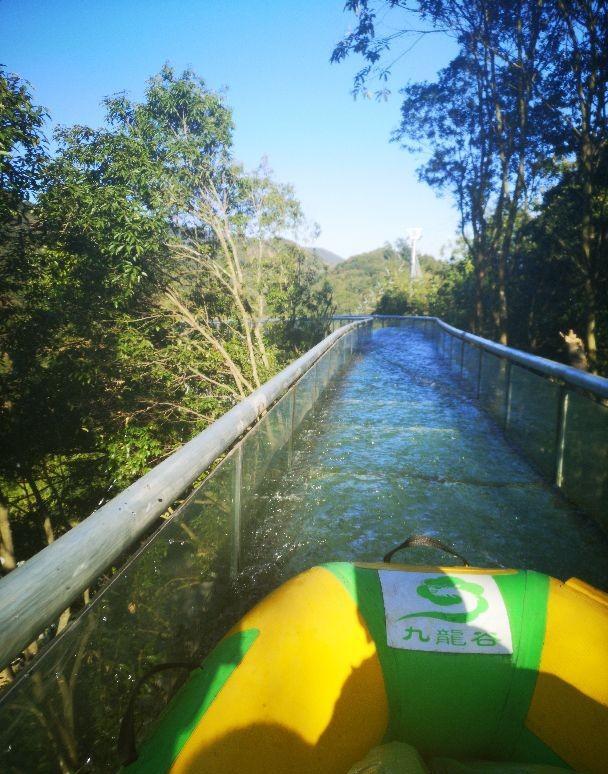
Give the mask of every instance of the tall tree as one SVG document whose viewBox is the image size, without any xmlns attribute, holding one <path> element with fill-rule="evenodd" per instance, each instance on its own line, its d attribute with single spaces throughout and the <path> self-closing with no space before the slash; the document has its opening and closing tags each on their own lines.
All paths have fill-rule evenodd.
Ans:
<svg viewBox="0 0 608 774">
<path fill-rule="evenodd" d="M 582 275 L 586 308 L 585 333 L 586 345 L 592 368 L 597 365 L 597 337 L 598 319 L 606 305 L 604 278 L 606 274 L 608 261 L 606 208 L 598 205 L 605 196 L 606 185 L 605 174 L 608 152 L 608 7 L 603 0 L 555 0 L 555 17 L 560 36 L 559 56 L 555 57 L 552 76 L 548 84 L 548 98 L 559 114 L 560 135 L 556 139 L 556 145 L 561 154 L 574 160 L 574 167 L 567 175 L 569 183 L 577 188 L 578 209 L 573 213 L 579 237 L 572 253 L 573 267 Z"/>
<path fill-rule="evenodd" d="M 15 377 L 11 338 L 11 321 L 17 317 L 23 304 L 22 281 L 28 272 L 29 254 L 34 217 L 32 213 L 31 200 L 39 187 L 42 167 L 46 156 L 43 129 L 45 114 L 43 109 L 34 105 L 28 84 L 17 76 L 0 67 L 0 435 L 8 442 L 13 427 L 18 422 L 16 404 L 21 388 Z M 9 508 L 9 497 L 1 480 L 13 472 L 16 460 L 14 444 L 3 444 L 2 461 L 0 465 L 0 574 L 10 571 L 17 565 Z"/>
<path fill-rule="evenodd" d="M 4 452 L 0 472 L 0 526 L 2 567 L 6 572 L 64 531 L 216 418 L 275 371 L 298 347 L 271 344 L 259 325 L 259 310 L 270 309 L 271 273 L 282 274 L 289 288 L 302 286 L 313 277 L 298 272 L 277 235 L 301 220 L 301 211 L 290 187 L 279 185 L 262 169 L 249 176 L 233 162 L 231 153 L 232 115 L 222 99 L 190 71 L 178 75 L 167 66 L 149 82 L 142 102 L 134 102 L 122 94 L 106 100 L 107 122 L 99 129 L 78 126 L 57 130 L 57 153 L 34 170 L 19 199 L 4 178 L 6 190 L 27 214 L 23 231 L 28 241 L 19 263 L 11 251 L 10 292 L 2 292 L 0 433 Z M 32 148 L 39 142 L 35 132 L 43 115 L 28 103 L 21 113 L 34 119 Z M 20 121 L 21 102 L 6 106 L 6 125 Z M 14 140 L 13 166 L 25 165 L 27 149 Z"/>
<path fill-rule="evenodd" d="M 360 54 L 370 63 L 357 75 L 355 83 L 359 91 L 374 74 L 386 81 L 391 71 L 385 60 L 397 40 L 438 31 L 453 35 L 458 45 L 458 55 L 439 73 L 436 82 L 406 85 L 402 90 L 401 122 L 393 137 L 407 146 L 411 141 L 428 151 L 429 159 L 420 169 L 421 178 L 437 188 L 451 191 L 459 208 L 462 235 L 469 247 L 476 274 L 475 328 L 483 330 L 489 327 L 504 344 L 508 338 L 508 302 L 507 293 L 509 258 L 513 245 L 517 213 L 530 194 L 543 157 L 542 76 L 551 60 L 556 38 L 547 22 L 546 3 L 523 0 L 506 4 L 497 0 L 419 0 L 414 6 L 395 0 L 375 2 L 353 0 L 346 6 L 358 14 L 358 27 L 335 48 L 332 59 L 338 62 L 351 52 Z M 377 19 L 381 7 L 403 11 L 402 26 L 385 37 L 375 35 Z M 420 20 L 428 27 L 417 31 Z"/>
<path fill-rule="evenodd" d="M 79 126 L 57 132 L 58 153 L 41 172 L 36 204 L 30 214 L 28 258 L 9 272 L 19 302 L 3 306 L 2 339 L 4 353 L 2 431 L 6 496 L 20 525 L 20 558 L 24 558 L 84 516 L 115 487 L 124 486 L 191 433 L 193 416 L 199 428 L 219 411 L 223 401 L 211 399 L 216 386 L 194 389 L 175 365 L 184 362 L 177 335 L 157 303 L 174 274 L 169 243 L 179 214 L 171 210 L 172 191 L 187 184 L 188 168 L 221 163 L 230 142 L 231 116 L 221 99 L 188 73 L 178 78 L 167 67 L 149 86 L 144 110 L 132 112 L 124 95 L 107 100 L 109 123 L 99 131 Z M 198 368 L 217 367 L 209 358 L 198 357 Z M 9 105 L 7 114 L 13 122 L 20 114 Z"/>
</svg>

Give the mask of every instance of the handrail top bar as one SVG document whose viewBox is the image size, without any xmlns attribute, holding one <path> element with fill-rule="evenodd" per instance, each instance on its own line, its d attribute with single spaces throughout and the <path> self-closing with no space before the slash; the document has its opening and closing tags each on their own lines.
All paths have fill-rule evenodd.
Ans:
<svg viewBox="0 0 608 774">
<path fill-rule="evenodd" d="M 461 330 L 450 325 L 437 318 L 434 318 L 439 326 L 455 337 L 469 342 L 491 353 L 532 370 L 536 371 L 582 389 L 604 399 L 608 398 L 608 379 L 603 377 L 588 373 L 570 366 L 503 345 Z"/>
<path fill-rule="evenodd" d="M 67 532 L 0 580 L 0 669 L 5 666 L 67 608 L 88 587 L 161 516 L 216 459 L 233 445 L 235 441 L 342 337 L 372 320 L 369 316 L 339 328 L 244 399 L 147 473 Z"/>
<path fill-rule="evenodd" d="M 398 319 L 419 320 L 436 321 L 439 319 L 433 316 L 423 315 L 388 315 L 374 314 L 371 316 L 375 319 Z"/>
<path fill-rule="evenodd" d="M 437 317 L 416 315 L 381 315 L 373 314 L 373 319 L 395 319 L 432 320 L 453 336 L 469 342 L 493 354 L 525 367 L 582 389 L 604 399 L 608 398 L 608 379 L 558 362 L 522 351 L 484 338 L 457 328 L 446 323 Z"/>
</svg>

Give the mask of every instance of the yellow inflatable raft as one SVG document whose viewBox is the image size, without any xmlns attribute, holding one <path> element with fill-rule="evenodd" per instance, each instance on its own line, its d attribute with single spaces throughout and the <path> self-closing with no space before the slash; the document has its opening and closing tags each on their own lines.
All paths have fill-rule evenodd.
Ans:
<svg viewBox="0 0 608 774">
<path fill-rule="evenodd" d="M 576 579 L 564 583 L 531 571 L 335 563 L 313 568 L 283 585 L 250 611 L 191 675 L 125 771 L 222 774 L 345 774 L 350 771 L 393 772 L 553 771 L 553 766 L 598 774 L 608 772 L 608 596 Z"/>
</svg>

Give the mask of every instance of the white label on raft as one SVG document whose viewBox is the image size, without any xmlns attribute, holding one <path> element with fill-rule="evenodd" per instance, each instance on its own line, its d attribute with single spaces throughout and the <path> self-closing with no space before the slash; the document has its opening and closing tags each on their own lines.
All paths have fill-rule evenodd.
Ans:
<svg viewBox="0 0 608 774">
<path fill-rule="evenodd" d="M 380 570 L 379 575 L 383 593 L 388 646 L 399 649 L 450 653 L 509 654 L 513 652 L 511 633 L 507 611 L 501 594 L 493 576 L 480 574 L 432 573 Z"/>
</svg>

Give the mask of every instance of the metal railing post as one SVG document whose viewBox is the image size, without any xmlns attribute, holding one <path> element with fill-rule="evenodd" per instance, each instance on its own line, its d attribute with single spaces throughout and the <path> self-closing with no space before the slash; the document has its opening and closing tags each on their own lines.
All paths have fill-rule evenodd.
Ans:
<svg viewBox="0 0 608 774">
<path fill-rule="evenodd" d="M 461 341 L 461 346 L 460 367 L 460 377 L 462 378 L 463 374 L 464 356 L 465 342 L 463 338 Z"/>
<path fill-rule="evenodd" d="M 241 499 L 242 477 L 242 444 L 235 449 L 235 466 L 233 476 L 232 518 L 232 534 L 233 538 L 230 574 L 231 578 L 235 578 L 240 570 L 241 560 Z"/>
<path fill-rule="evenodd" d="M 482 368 L 483 350 L 479 347 L 479 358 L 477 378 L 476 391 L 476 398 L 478 399 L 480 398 L 481 380 L 482 372 Z"/>
<path fill-rule="evenodd" d="M 295 428 L 296 405 L 298 387 L 295 384 L 292 389 L 292 397 L 290 423 L 290 434 L 288 442 L 288 467 L 291 468 L 293 464 L 293 439 L 296 427 Z"/>
<path fill-rule="evenodd" d="M 506 432 L 510 420 L 511 408 L 512 386 L 512 366 L 510 361 L 506 361 L 506 389 L 505 394 L 504 417 L 504 429 Z"/>
<path fill-rule="evenodd" d="M 555 472 L 555 483 L 558 488 L 563 488 L 564 472 L 564 459 L 566 440 L 566 433 L 568 417 L 569 401 L 569 393 L 566 387 L 562 386 L 560 392 L 556 430 L 556 436 L 557 440 L 556 449 Z"/>
</svg>

